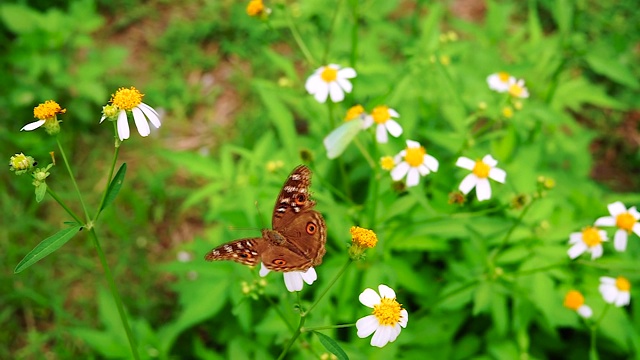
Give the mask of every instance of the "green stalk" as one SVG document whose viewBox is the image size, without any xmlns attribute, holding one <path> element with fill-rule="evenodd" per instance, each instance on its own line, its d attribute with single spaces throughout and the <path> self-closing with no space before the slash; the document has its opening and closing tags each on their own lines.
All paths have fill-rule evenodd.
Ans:
<svg viewBox="0 0 640 360">
<path fill-rule="evenodd" d="M 84 224 L 84 222 L 69 208 L 66 205 L 51 188 L 47 185 L 47 193 L 57 202 L 58 202 L 61 207 L 79 224 Z"/>
<path fill-rule="evenodd" d="M 97 220 L 101 212 L 101 210 L 104 204 L 111 180 L 112 180 L 115 167 L 120 147 L 118 145 L 115 149 L 114 154 L 109 172 L 107 179 L 107 185 L 106 185 L 101 199 L 100 204 L 94 216 L 93 220 L 94 224 Z"/>
<path fill-rule="evenodd" d="M 122 301 L 105 255 L 102 249 L 94 228 L 90 228 L 89 233 L 93 241 L 99 256 L 113 298 L 116 303 L 117 309 L 127 336 L 128 340 L 134 359 L 139 360 L 138 348 L 127 318 Z"/>
<path fill-rule="evenodd" d="M 308 332 L 320 330 L 324 330 L 342 328 L 352 327 L 356 325 L 356 323 L 351 323 L 349 324 L 328 325 L 326 326 L 308 327 L 300 329 L 301 332 Z"/>
<path fill-rule="evenodd" d="M 85 214 L 86 220 L 87 222 L 90 219 L 89 214 L 81 193 L 69 164 L 68 160 L 59 139 L 56 135 L 56 141 L 64 163 L 67 170 L 70 176 L 73 185 L 76 191 L 83 209 Z"/>
<path fill-rule="evenodd" d="M 325 64 L 327 63 L 327 60 L 333 35 L 338 13 L 342 2 L 343 1 L 339 0 L 337 4 L 335 4 L 335 9 L 332 18 L 330 28 L 325 40 L 326 45 L 322 59 L 322 63 Z"/>
<path fill-rule="evenodd" d="M 314 59 L 301 37 L 292 19 L 290 12 L 290 6 L 285 6 L 285 13 L 287 24 L 289 28 L 296 43 L 305 57 L 308 63 L 312 65 L 316 64 Z"/>
<path fill-rule="evenodd" d="M 493 250 L 488 259 L 490 266 L 493 267 L 493 264 L 498 254 L 505 248 L 508 243 L 513 232 L 522 221 L 524 217 L 533 204 L 541 197 L 537 196 L 532 199 L 530 203 L 525 206 L 520 215 L 514 223 L 506 234 L 499 246 Z"/>
<path fill-rule="evenodd" d="M 284 359 L 285 355 L 286 355 L 301 333 L 301 330 L 303 326 L 306 319 L 304 316 L 301 316 L 299 325 L 297 330 L 289 342 L 285 347 L 282 352 L 278 358 L 278 360 Z"/>
<path fill-rule="evenodd" d="M 348 267 L 353 261 L 350 257 L 347 262 L 345 264 L 331 281 L 329 284 L 323 291 L 316 300 L 309 308 L 309 309 L 303 312 L 301 312 L 301 317 L 303 318 L 307 316 L 316 306 L 323 297 L 328 293 L 329 289 L 333 286 L 346 270 Z"/>
</svg>

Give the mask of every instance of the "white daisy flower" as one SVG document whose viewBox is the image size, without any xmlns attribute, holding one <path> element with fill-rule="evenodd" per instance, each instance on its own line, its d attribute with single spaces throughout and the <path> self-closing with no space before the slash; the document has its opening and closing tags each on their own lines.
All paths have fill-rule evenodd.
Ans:
<svg viewBox="0 0 640 360">
<path fill-rule="evenodd" d="M 511 96 L 521 98 L 527 98 L 530 96 L 529 95 L 528 91 L 524 85 L 524 81 L 523 79 L 517 80 L 513 78 L 509 80 L 508 85 L 508 91 Z"/>
<path fill-rule="evenodd" d="M 573 260 L 585 252 L 591 252 L 592 256 L 591 255 L 592 260 L 601 257 L 603 252 L 602 242 L 608 241 L 606 232 L 595 227 L 588 226 L 580 232 L 571 233 L 569 243 L 573 245 L 568 251 L 568 255 Z"/>
<path fill-rule="evenodd" d="M 111 99 L 112 106 L 104 107 L 112 111 L 115 109 L 117 113 L 113 114 L 104 110 L 100 123 L 109 118 L 114 118 L 117 114 L 117 128 L 118 136 L 121 141 L 129 138 L 130 133 L 127 113 L 132 113 L 136 126 L 140 135 L 146 137 L 151 133 L 148 121 L 156 128 L 161 127 L 160 117 L 156 110 L 141 101 L 144 95 L 139 92 L 134 86 L 128 89 L 124 88 L 118 89 Z"/>
<path fill-rule="evenodd" d="M 311 267 L 305 271 L 292 271 L 283 273 L 284 277 L 285 286 L 289 292 L 301 291 L 303 287 L 303 282 L 309 285 L 313 284 L 317 278 L 317 274 L 314 268 Z M 263 263 L 261 263 L 261 267 L 259 273 L 261 277 L 264 277 L 271 271 L 265 267 Z"/>
<path fill-rule="evenodd" d="M 605 301 L 618 307 L 624 306 L 630 304 L 630 293 L 631 285 L 628 279 L 621 276 L 616 277 L 618 278 L 606 277 L 600 277 L 600 283 L 599 289 Z"/>
<path fill-rule="evenodd" d="M 608 209 L 611 216 L 601 217 L 596 220 L 595 225 L 598 226 L 614 226 L 619 227 L 614 236 L 614 246 L 617 251 L 624 251 L 627 245 L 628 235 L 632 232 L 639 236 L 640 236 L 640 223 L 637 222 L 640 218 L 640 213 L 636 210 L 635 206 L 630 208 L 627 210 L 623 203 L 618 201 L 608 205 Z"/>
<path fill-rule="evenodd" d="M 334 64 L 329 64 L 318 69 L 306 80 L 305 87 L 308 93 L 314 96 L 317 101 L 324 104 L 329 96 L 334 103 L 343 101 L 345 92 L 349 94 L 352 90 L 352 84 L 348 79 L 354 78 L 357 74 L 353 68 L 342 68 L 338 65 Z"/>
<path fill-rule="evenodd" d="M 62 108 L 58 103 L 52 100 L 48 100 L 34 108 L 34 117 L 39 119 L 38 121 L 32 122 L 22 127 L 20 131 L 32 131 L 44 125 L 45 130 L 49 135 L 54 135 L 60 132 L 59 120 L 57 118 L 57 114 L 64 114 L 67 110 Z"/>
<path fill-rule="evenodd" d="M 375 123 L 377 124 L 376 131 L 376 138 L 379 143 L 388 143 L 388 137 L 387 133 L 391 134 L 393 137 L 397 137 L 401 135 L 403 131 L 402 127 L 394 120 L 391 118 L 399 118 L 400 116 L 396 110 L 383 105 L 374 108 L 371 114 L 366 117 L 365 120 L 364 127 L 368 128 Z"/>
<path fill-rule="evenodd" d="M 359 299 L 362 304 L 373 309 L 373 314 L 363 317 L 356 322 L 357 334 L 360 338 L 364 338 L 374 334 L 371 340 L 371 346 L 382 347 L 388 343 L 395 341 L 401 331 L 401 327 L 405 328 L 408 321 L 408 312 L 396 300 L 395 292 L 388 286 L 381 284 L 378 288 L 380 295 L 370 288 L 365 289 L 360 295 Z"/>
<path fill-rule="evenodd" d="M 565 296 L 564 305 L 566 307 L 577 312 L 577 313 L 584 318 L 590 318 L 592 315 L 592 310 L 589 306 L 585 305 L 584 296 L 578 291 L 574 290 L 570 290 Z"/>
<path fill-rule="evenodd" d="M 480 201 L 490 199 L 491 195 L 491 188 L 489 182 L 489 178 L 504 184 L 506 177 L 506 173 L 504 170 L 495 167 L 498 162 L 490 155 L 485 155 L 482 160 L 474 161 L 466 157 L 459 157 L 456 163 L 456 166 L 472 171 L 472 173 L 467 175 L 462 181 L 459 186 L 459 190 L 466 195 L 475 187 L 477 198 Z"/>
<path fill-rule="evenodd" d="M 489 75 L 487 78 L 487 82 L 490 89 L 501 93 L 509 91 L 509 83 L 511 80 L 515 80 L 511 75 L 505 72 L 499 72 Z"/>
<path fill-rule="evenodd" d="M 408 188 L 416 185 L 419 183 L 420 176 L 425 176 L 432 172 L 437 172 L 439 163 L 433 156 L 427 154 L 425 148 L 415 141 L 406 140 L 407 148 L 396 155 L 396 156 L 393 160 L 396 165 L 391 172 L 391 176 L 394 181 L 398 181 L 406 176 L 406 184 Z"/>
</svg>

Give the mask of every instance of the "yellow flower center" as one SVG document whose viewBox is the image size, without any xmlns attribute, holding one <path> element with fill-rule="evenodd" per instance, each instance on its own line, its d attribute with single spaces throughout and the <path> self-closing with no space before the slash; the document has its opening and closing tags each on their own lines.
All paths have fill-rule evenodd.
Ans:
<svg viewBox="0 0 640 360">
<path fill-rule="evenodd" d="M 631 288 L 631 285 L 629 281 L 625 278 L 621 276 L 619 276 L 616 280 L 616 287 L 619 289 L 617 290 L 629 292 Z"/>
<path fill-rule="evenodd" d="M 393 157 L 389 156 L 385 156 L 381 158 L 380 162 L 381 168 L 387 171 L 391 171 L 394 168 L 395 164 Z"/>
<path fill-rule="evenodd" d="M 259 15 L 263 12 L 265 8 L 263 3 L 262 0 L 253 0 L 251 1 L 250 1 L 246 8 L 246 13 L 250 16 L 255 16 Z"/>
<path fill-rule="evenodd" d="M 356 226 L 352 226 L 350 230 L 352 237 L 352 242 L 357 245 L 363 248 L 370 248 L 374 247 L 377 243 L 377 237 L 374 231 Z"/>
<path fill-rule="evenodd" d="M 505 118 L 512 118 L 514 113 L 513 109 L 511 107 L 507 106 L 502 109 L 502 113 Z"/>
<path fill-rule="evenodd" d="M 630 233 L 632 230 L 636 222 L 636 219 L 630 213 L 626 212 L 617 216 L 616 221 L 616 226 Z"/>
<path fill-rule="evenodd" d="M 501 82 L 506 83 L 507 83 L 511 75 L 506 72 L 499 72 L 498 74 L 498 78 L 499 78 Z"/>
<path fill-rule="evenodd" d="M 18 170 L 24 170 L 28 168 L 31 164 L 31 163 L 27 157 L 22 153 L 18 154 L 16 154 L 10 158 L 10 166 L 15 169 Z"/>
<path fill-rule="evenodd" d="M 333 82 L 337 79 L 337 74 L 338 70 L 327 66 L 326 68 L 325 66 L 321 74 L 321 78 L 326 82 L 328 83 Z"/>
<path fill-rule="evenodd" d="M 64 114 L 66 111 L 66 109 L 62 109 L 58 103 L 52 100 L 48 100 L 44 102 L 46 103 L 40 104 L 34 108 L 34 117 L 41 120 L 45 120 L 53 118 L 58 114 Z"/>
<path fill-rule="evenodd" d="M 485 163 L 481 160 L 477 160 L 474 167 L 472 171 L 477 177 L 482 178 L 487 178 L 489 174 L 491 167 Z"/>
<path fill-rule="evenodd" d="M 510 85 L 508 90 L 509 94 L 515 97 L 521 97 L 524 91 L 524 88 L 516 83 L 511 85 Z"/>
<path fill-rule="evenodd" d="M 584 303 L 584 299 L 583 295 L 579 292 L 575 290 L 572 290 L 567 293 L 565 298 L 564 301 L 564 306 L 570 309 L 575 310 L 577 311 Z"/>
<path fill-rule="evenodd" d="M 601 238 L 597 228 L 595 227 L 586 227 L 582 232 L 582 237 L 583 241 L 588 247 L 592 247 L 598 245 L 602 242 L 602 238 Z"/>
<path fill-rule="evenodd" d="M 424 162 L 424 156 L 426 155 L 426 151 L 424 147 L 420 146 L 421 147 L 408 147 L 406 150 L 405 160 L 409 165 L 413 167 L 417 167 Z"/>
<path fill-rule="evenodd" d="M 349 121 L 355 119 L 360 116 L 364 113 L 364 108 L 360 105 L 356 105 L 349 108 L 347 112 L 344 119 L 345 121 Z"/>
<path fill-rule="evenodd" d="M 137 106 L 142 102 L 142 97 L 145 95 L 141 93 L 133 86 L 128 89 L 124 88 L 120 88 L 112 97 L 110 101 L 112 104 L 123 110 L 130 111 Z"/>
<path fill-rule="evenodd" d="M 389 120 L 391 117 L 389 113 L 389 108 L 386 106 L 382 105 L 374 108 L 372 112 L 372 116 L 375 123 L 382 124 Z"/>
<path fill-rule="evenodd" d="M 389 326 L 393 326 L 397 324 L 400 320 L 402 307 L 395 299 L 382 298 L 380 303 L 374 306 L 373 314 L 378 320 L 381 325 Z"/>
</svg>

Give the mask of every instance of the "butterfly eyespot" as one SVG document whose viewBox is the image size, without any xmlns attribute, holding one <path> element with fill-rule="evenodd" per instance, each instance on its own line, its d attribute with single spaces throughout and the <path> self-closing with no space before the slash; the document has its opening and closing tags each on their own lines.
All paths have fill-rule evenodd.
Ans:
<svg viewBox="0 0 640 360">
<path fill-rule="evenodd" d="M 304 205 L 307 199 L 306 195 L 302 194 L 297 194 L 294 199 L 296 204 L 299 205 Z"/>
<path fill-rule="evenodd" d="M 238 256 L 243 258 L 247 258 L 250 256 L 246 253 L 241 253 L 239 254 L 238 255 Z"/>
<path fill-rule="evenodd" d="M 276 259 L 271 262 L 275 265 L 281 266 L 286 265 L 287 262 L 285 260 L 281 259 Z"/>
<path fill-rule="evenodd" d="M 315 224 L 311 222 L 309 222 L 306 227 L 306 231 L 309 235 L 313 235 L 316 232 L 317 228 Z"/>
</svg>

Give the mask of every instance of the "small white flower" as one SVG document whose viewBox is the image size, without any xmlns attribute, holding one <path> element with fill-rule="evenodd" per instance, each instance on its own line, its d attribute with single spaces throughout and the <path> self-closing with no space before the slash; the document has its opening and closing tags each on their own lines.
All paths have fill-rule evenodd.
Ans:
<svg viewBox="0 0 640 360">
<path fill-rule="evenodd" d="M 630 304 L 630 291 L 631 285 L 628 279 L 621 276 L 616 278 L 608 277 L 600 277 L 600 283 L 599 289 L 605 301 L 618 307 L 624 306 Z"/>
<path fill-rule="evenodd" d="M 472 173 L 467 175 L 462 181 L 459 186 L 459 190 L 466 195 L 475 187 L 477 198 L 480 201 L 490 199 L 491 195 L 491 188 L 489 182 L 489 178 L 504 184 L 506 177 L 506 173 L 504 170 L 495 167 L 498 162 L 490 155 L 485 155 L 482 160 L 474 161 L 466 157 L 459 157 L 456 163 L 456 166 L 472 171 Z"/>
<path fill-rule="evenodd" d="M 627 210 L 623 203 L 618 201 L 608 205 L 608 209 L 611 216 L 601 217 L 596 220 L 595 225 L 598 226 L 614 226 L 619 227 L 614 236 L 614 246 L 617 251 L 624 251 L 627 245 L 628 235 L 632 232 L 639 236 L 640 236 L 640 223 L 637 222 L 640 218 L 640 213 L 636 210 L 635 206 L 630 208 Z"/>
<path fill-rule="evenodd" d="M 564 302 L 564 306 L 570 309 L 575 311 L 584 318 L 590 318 L 592 315 L 592 309 L 587 305 L 585 305 L 585 301 L 584 297 L 580 292 L 575 290 L 571 290 L 566 294 Z"/>
<path fill-rule="evenodd" d="M 141 136 L 146 137 L 151 133 L 148 121 L 156 128 L 161 127 L 160 117 L 157 111 L 148 105 L 142 102 L 143 95 L 134 87 L 128 88 L 120 88 L 112 97 L 110 102 L 119 109 L 117 120 L 117 128 L 118 136 L 121 141 L 129 138 L 130 134 L 127 112 L 131 112 L 138 131 Z M 108 116 L 103 114 L 100 121 L 101 124 Z"/>
<path fill-rule="evenodd" d="M 334 103 L 343 101 L 345 92 L 349 94 L 352 90 L 352 84 L 348 79 L 354 78 L 357 74 L 353 68 L 342 68 L 338 65 L 334 64 L 330 64 L 327 66 L 323 66 L 317 69 L 307 80 L 305 84 L 305 88 L 309 94 L 313 95 L 318 102 L 322 103 L 326 102 L 328 95 Z"/>
<path fill-rule="evenodd" d="M 508 91 L 511 96 L 521 98 L 527 98 L 530 96 L 529 95 L 528 91 L 524 85 L 524 81 L 523 79 L 517 80 L 513 78 L 509 80 L 508 87 Z"/>
<path fill-rule="evenodd" d="M 400 116 L 396 110 L 383 105 L 374 108 L 371 114 L 365 118 L 364 127 L 368 128 L 375 123 L 377 124 L 376 129 L 376 138 L 378 143 L 388 143 L 388 137 L 387 133 L 391 134 L 393 137 L 397 137 L 401 135 L 403 131 L 402 127 L 394 120 L 391 118 L 399 118 Z"/>
<path fill-rule="evenodd" d="M 602 242 L 608 241 L 606 232 L 595 227 L 586 227 L 583 231 L 571 233 L 569 243 L 573 245 L 568 251 L 568 255 L 573 260 L 585 252 L 591 252 L 593 260 L 602 256 L 603 251 Z"/>
<path fill-rule="evenodd" d="M 292 271 L 283 273 L 285 285 L 289 292 L 301 291 L 303 287 L 303 282 L 312 285 L 317 279 L 317 274 L 314 268 L 311 267 L 305 271 Z M 259 273 L 261 277 L 264 277 L 271 271 L 265 267 L 263 263 L 261 263 L 261 267 Z"/>
<path fill-rule="evenodd" d="M 360 338 L 364 338 L 374 334 L 371 340 L 371 346 L 382 347 L 388 343 L 395 341 L 401 331 L 401 327 L 405 328 L 408 321 L 408 312 L 396 300 L 395 292 L 388 286 L 381 284 L 378 288 L 380 295 L 370 288 L 365 289 L 360 295 L 359 299 L 362 304 L 373 309 L 373 314 L 363 317 L 356 322 L 357 334 Z"/>
<path fill-rule="evenodd" d="M 432 171 L 437 172 L 440 163 L 432 156 L 427 154 L 425 148 L 415 141 L 406 140 L 407 148 L 396 155 L 396 156 L 393 160 L 396 165 L 391 172 L 391 176 L 394 181 L 398 181 L 406 176 L 406 184 L 408 188 L 416 185 L 419 183 L 420 176 L 426 176 Z"/>
<path fill-rule="evenodd" d="M 509 82 L 515 79 L 509 74 L 505 72 L 500 72 L 489 75 L 487 78 L 487 81 L 489 88 L 495 91 L 500 92 L 507 92 L 509 89 Z"/>
</svg>

